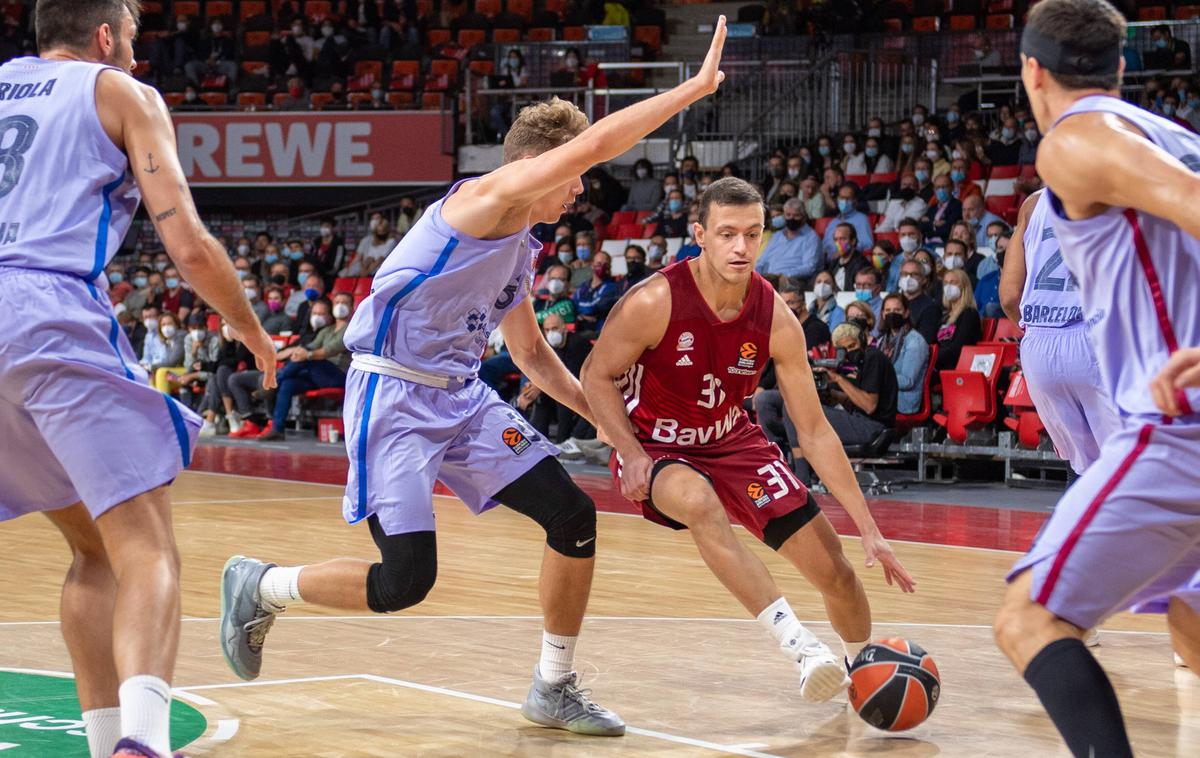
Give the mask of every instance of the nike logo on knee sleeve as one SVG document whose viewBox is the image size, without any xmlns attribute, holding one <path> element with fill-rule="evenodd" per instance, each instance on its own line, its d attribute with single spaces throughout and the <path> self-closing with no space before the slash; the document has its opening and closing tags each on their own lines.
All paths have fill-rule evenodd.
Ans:
<svg viewBox="0 0 1200 758">
<path fill-rule="evenodd" d="M 595 540 L 597 538 L 594 536 L 586 540 L 577 540 L 575 544 L 577 548 L 578 547 L 582 547 Z"/>
</svg>

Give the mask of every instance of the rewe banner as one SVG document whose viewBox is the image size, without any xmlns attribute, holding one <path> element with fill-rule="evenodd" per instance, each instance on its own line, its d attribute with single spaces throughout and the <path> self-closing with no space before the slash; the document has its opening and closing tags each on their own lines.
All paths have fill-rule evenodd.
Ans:
<svg viewBox="0 0 1200 758">
<path fill-rule="evenodd" d="M 180 159 L 191 187 L 392 185 L 446 183 L 453 180 L 453 156 L 443 153 L 443 140 L 453 126 L 448 115 L 437 112 L 281 112 L 213 113 L 174 113 Z"/>
</svg>

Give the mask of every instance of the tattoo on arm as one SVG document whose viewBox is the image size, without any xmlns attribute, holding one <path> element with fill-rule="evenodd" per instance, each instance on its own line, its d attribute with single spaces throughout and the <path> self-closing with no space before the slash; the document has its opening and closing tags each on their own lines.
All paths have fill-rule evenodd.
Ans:
<svg viewBox="0 0 1200 758">
<path fill-rule="evenodd" d="M 157 173 L 160 169 L 160 167 L 154 165 L 153 153 L 148 153 L 148 160 L 149 166 L 143 169 L 147 173 L 152 174 Z"/>
<path fill-rule="evenodd" d="M 171 217 L 176 215 L 177 212 L 175 208 L 173 208 L 166 211 L 155 216 L 155 222 L 161 222 Z"/>
</svg>

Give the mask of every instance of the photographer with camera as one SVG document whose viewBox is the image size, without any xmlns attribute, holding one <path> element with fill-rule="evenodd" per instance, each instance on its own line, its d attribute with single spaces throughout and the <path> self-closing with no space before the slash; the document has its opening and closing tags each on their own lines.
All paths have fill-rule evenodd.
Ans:
<svg viewBox="0 0 1200 758">
<path fill-rule="evenodd" d="M 834 329 L 832 336 L 838 354 L 835 360 L 814 362 L 813 373 L 822 401 L 824 413 L 843 445 L 860 445 L 870 443 L 883 431 L 894 426 L 898 400 L 898 383 L 891 361 L 878 349 L 869 345 L 867 334 L 858 323 L 848 321 Z M 793 467 L 798 477 L 807 485 L 811 479 L 811 469 L 800 450 L 793 450 Z"/>
</svg>

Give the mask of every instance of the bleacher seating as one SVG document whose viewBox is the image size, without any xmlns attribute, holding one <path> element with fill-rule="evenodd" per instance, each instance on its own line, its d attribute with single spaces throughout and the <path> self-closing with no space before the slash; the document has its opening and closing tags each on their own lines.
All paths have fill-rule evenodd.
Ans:
<svg viewBox="0 0 1200 758">
<path fill-rule="evenodd" d="M 1017 433 L 1019 444 L 1030 449 L 1037 449 L 1040 445 L 1046 428 L 1035 408 L 1022 372 L 1016 371 L 1012 375 L 1003 404 L 1011 408 L 1014 415 L 1004 419 L 1004 425 Z"/>
<path fill-rule="evenodd" d="M 975 346 L 963 348 L 955 369 L 940 371 L 943 399 L 943 411 L 933 415 L 934 422 L 945 428 L 949 438 L 960 444 L 965 443 L 969 431 L 979 429 L 994 421 L 997 415 L 997 386 L 1001 370 L 1002 349 L 995 347 Z"/>
</svg>

